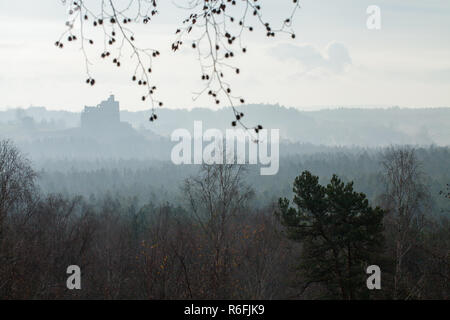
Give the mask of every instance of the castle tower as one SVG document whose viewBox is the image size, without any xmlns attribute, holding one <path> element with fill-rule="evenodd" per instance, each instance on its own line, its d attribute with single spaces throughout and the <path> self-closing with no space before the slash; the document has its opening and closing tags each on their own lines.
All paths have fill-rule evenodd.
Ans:
<svg viewBox="0 0 450 320">
<path fill-rule="evenodd" d="M 85 106 L 84 110 L 81 115 L 81 127 L 86 129 L 103 130 L 111 129 L 120 126 L 120 106 L 118 101 L 116 101 L 114 95 L 111 94 L 108 99 L 103 101 L 98 105 L 94 107 L 89 106 Z"/>
</svg>

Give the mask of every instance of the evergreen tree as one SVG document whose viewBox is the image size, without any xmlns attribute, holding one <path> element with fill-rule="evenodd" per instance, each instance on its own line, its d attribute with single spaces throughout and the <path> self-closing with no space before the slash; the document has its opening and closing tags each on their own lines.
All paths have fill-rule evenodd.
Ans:
<svg viewBox="0 0 450 320">
<path fill-rule="evenodd" d="M 370 206 L 365 194 L 353 191 L 353 182 L 345 184 L 335 174 L 326 187 L 319 184 L 319 178 L 304 170 L 301 176 L 295 179 L 293 190 L 295 194 L 293 201 L 298 208 L 290 207 L 289 202 L 286 198 L 279 200 L 280 210 L 277 214 L 286 228 L 288 237 L 302 243 L 302 249 L 301 262 L 299 266 L 305 281 L 304 289 L 314 283 L 321 283 L 329 293 L 328 298 L 356 299 L 368 297 L 368 290 L 365 282 L 367 277 L 366 270 L 368 265 L 377 264 L 376 257 L 382 248 L 382 221 L 384 212 L 378 207 L 374 208 Z"/>
</svg>

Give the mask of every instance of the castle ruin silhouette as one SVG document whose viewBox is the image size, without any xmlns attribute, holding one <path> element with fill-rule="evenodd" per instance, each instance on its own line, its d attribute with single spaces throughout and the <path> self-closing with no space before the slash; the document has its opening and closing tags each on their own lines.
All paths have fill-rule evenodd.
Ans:
<svg viewBox="0 0 450 320">
<path fill-rule="evenodd" d="M 84 131 L 107 132 L 128 131 L 131 129 L 131 125 L 126 122 L 121 122 L 120 117 L 120 107 L 119 102 L 115 100 L 115 95 L 110 95 L 108 99 L 103 101 L 96 106 L 85 106 L 83 111 L 81 114 L 81 128 Z"/>
</svg>

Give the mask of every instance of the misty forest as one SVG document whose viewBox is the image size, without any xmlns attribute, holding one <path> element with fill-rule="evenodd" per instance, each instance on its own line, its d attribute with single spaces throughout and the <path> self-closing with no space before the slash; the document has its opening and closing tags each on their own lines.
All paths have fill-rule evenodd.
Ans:
<svg viewBox="0 0 450 320">
<path fill-rule="evenodd" d="M 119 115 L 128 121 L 91 126 L 82 115 L 65 112 L 52 112 L 36 107 L 1 112 L 0 189 L 1 298 L 27 299 L 31 298 L 54 299 L 79 298 L 124 299 L 448 299 L 449 292 L 450 201 L 449 197 L 450 165 L 447 126 L 438 122 L 449 116 L 450 110 L 343 110 L 312 112 L 300 112 L 278 106 L 244 106 L 248 114 L 256 107 L 266 111 L 265 123 L 282 122 L 279 172 L 272 176 L 260 176 L 257 164 L 174 165 L 170 160 L 170 149 L 175 143 L 163 132 L 178 124 L 162 123 L 159 132 L 150 130 L 139 123 L 142 115 L 128 112 Z M 212 126 L 222 117 L 213 111 L 199 110 L 188 111 L 172 111 L 171 119 L 201 116 L 204 123 Z M 365 284 L 367 266 L 376 264 L 382 269 L 382 291 L 368 291 Z M 66 267 L 73 264 L 82 267 L 82 290 L 69 291 L 66 287 Z M 415 123 L 424 122 L 420 129 L 391 125 L 389 135 L 383 124 L 390 115 L 404 119 L 416 117 Z M 311 143 L 303 137 L 302 130 L 317 139 Z M 377 123 L 372 114 L 382 114 L 383 122 Z M 368 146 L 358 146 L 359 138 L 367 141 Z M 426 145 L 432 137 L 441 144 Z M 435 123 L 431 113 L 442 113 Z M 372 125 L 368 128 L 363 122 L 369 119 Z M 345 132 L 336 128 L 349 127 Z"/>
<path fill-rule="evenodd" d="M 199 96 L 206 97 L 205 107 L 165 108 L 164 93 L 153 81 L 160 53 L 157 49 L 142 49 L 136 44 L 141 33 L 134 33 L 133 25 L 150 25 L 159 13 L 159 1 L 131 0 L 129 7 L 118 9 L 118 1 L 103 1 L 101 7 L 90 6 L 89 1 L 63 1 L 67 9 L 67 21 L 60 21 L 62 35 L 51 43 L 56 66 L 73 44 L 84 63 L 77 69 L 84 89 L 62 90 L 60 84 L 52 89 L 56 98 L 77 90 L 77 108 L 66 108 L 63 98 L 59 106 L 13 104 L 0 102 L 0 299 L 290 299 L 385 300 L 450 299 L 450 108 L 434 105 L 410 108 L 391 104 L 386 107 L 329 106 L 308 111 L 282 103 L 282 94 L 275 89 L 271 92 L 280 103 L 257 103 L 255 99 L 239 96 L 248 89 L 232 81 L 244 72 L 233 63 L 235 56 L 248 55 L 245 35 L 253 31 L 261 33 L 265 41 L 297 41 L 299 36 L 293 24 L 295 13 L 301 9 L 298 1 L 287 1 L 281 24 L 266 20 L 263 1 L 191 1 L 169 47 L 173 54 L 186 48 L 195 52 L 194 64 L 198 64 L 202 83 Z M 260 145 L 259 134 L 279 128 L 279 141 L 269 140 L 268 149 L 278 169 L 274 175 L 261 175 L 263 164 L 253 164 L 246 156 L 250 146 L 241 151 L 233 144 L 234 155 L 244 152 L 244 162 L 224 163 L 178 164 L 173 161 L 174 133 L 179 127 L 194 133 L 195 121 L 201 121 L 203 130 L 240 130 L 248 135 L 247 144 Z M 102 88 L 122 81 L 96 71 L 92 50 L 98 59 L 106 61 L 115 68 L 129 64 L 131 72 L 122 82 L 137 90 L 136 103 L 146 103 L 145 108 L 135 107 L 129 99 L 122 100 L 119 90 Z M 340 50 L 336 56 L 347 59 L 345 64 L 336 66 L 331 52 L 314 67 L 341 77 L 351 62 Z M 68 266 L 74 265 L 81 269 L 81 287 L 71 291 L 68 285 Z M 86 105 L 85 91 L 99 89 L 104 95 L 97 105 Z M 369 286 L 370 269 L 374 266 L 379 270 L 382 279 L 373 287 Z M 277 83 L 276 77 L 268 76 L 256 84 Z M 3 90 L 3 70 L 0 80 L 2 96 L 13 94 L 13 89 Z M 46 87 L 38 79 L 32 84 L 45 92 Z M 174 89 L 165 97 L 176 96 L 180 90 Z M 74 71 L 69 68 L 61 83 Z M 323 74 L 314 74 L 313 85 Z M 300 105 L 304 95 L 294 96 Z M 195 157 L 195 145 L 188 155 Z M 257 89 L 262 96 L 267 90 Z"/>
</svg>

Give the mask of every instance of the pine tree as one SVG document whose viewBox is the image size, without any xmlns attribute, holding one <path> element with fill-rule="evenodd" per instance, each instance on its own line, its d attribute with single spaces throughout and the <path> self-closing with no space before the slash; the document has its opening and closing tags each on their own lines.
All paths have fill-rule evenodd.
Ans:
<svg viewBox="0 0 450 320">
<path fill-rule="evenodd" d="M 376 258 L 382 247 L 383 238 L 382 233 L 383 228 L 382 221 L 384 212 L 378 207 L 374 208 L 370 206 L 365 194 L 353 191 L 353 182 L 345 184 L 335 174 L 326 187 L 319 184 L 319 178 L 305 170 L 294 182 L 294 197 L 293 202 L 297 208 L 290 207 L 289 202 L 286 198 L 279 200 L 280 210 L 277 214 L 285 227 L 289 238 L 302 243 L 301 261 L 299 267 L 304 280 L 304 290 L 310 285 L 316 283 L 322 284 L 328 291 L 327 298 L 355 299 L 368 297 L 368 291 L 365 281 L 367 276 L 365 271 L 368 265 L 377 264 Z"/>
</svg>

